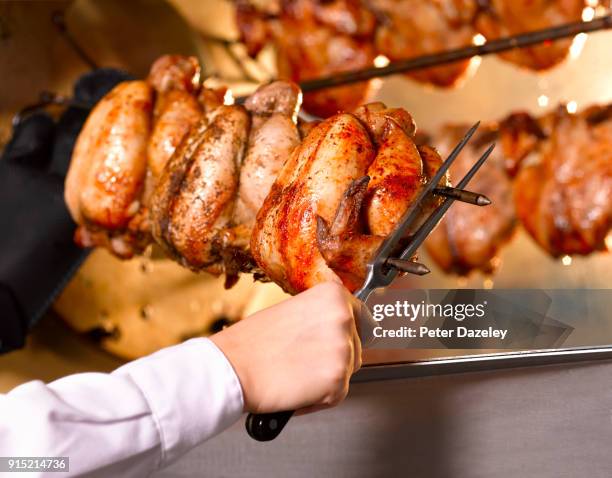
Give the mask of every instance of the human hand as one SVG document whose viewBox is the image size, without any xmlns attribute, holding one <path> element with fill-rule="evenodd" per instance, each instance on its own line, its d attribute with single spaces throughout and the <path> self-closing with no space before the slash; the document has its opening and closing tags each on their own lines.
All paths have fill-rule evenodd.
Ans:
<svg viewBox="0 0 612 478">
<path fill-rule="evenodd" d="M 242 385 L 246 412 L 267 413 L 276 411 L 295 410 L 304 413 L 336 405 L 344 399 L 348 392 L 350 376 L 361 367 L 361 346 L 355 322 L 363 305 L 339 284 L 325 282 L 283 302 L 254 314 L 210 337 L 226 356 L 234 368 Z"/>
</svg>

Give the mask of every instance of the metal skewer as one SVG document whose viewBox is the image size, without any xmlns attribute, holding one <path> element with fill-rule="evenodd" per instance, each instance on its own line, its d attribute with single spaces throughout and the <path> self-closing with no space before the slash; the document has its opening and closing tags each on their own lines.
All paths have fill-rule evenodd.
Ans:
<svg viewBox="0 0 612 478">
<path fill-rule="evenodd" d="M 478 46 L 469 46 L 437 53 L 404 60 L 395 61 L 384 67 L 372 67 L 340 73 L 317 79 L 305 81 L 299 84 L 303 92 L 315 91 L 324 88 L 349 84 L 372 79 L 446 64 L 479 56 L 491 54 L 574 36 L 578 34 L 612 28 L 612 15 L 606 15 L 587 22 L 577 22 L 521 34 L 509 37 L 492 40 Z"/>
<path fill-rule="evenodd" d="M 93 58 L 89 56 L 86 52 L 80 45 L 75 38 L 70 32 L 67 27 L 64 16 L 64 12 L 60 11 L 54 11 L 51 19 L 58 31 L 65 39 L 82 61 L 88 65 L 93 70 L 99 67 Z"/>
</svg>

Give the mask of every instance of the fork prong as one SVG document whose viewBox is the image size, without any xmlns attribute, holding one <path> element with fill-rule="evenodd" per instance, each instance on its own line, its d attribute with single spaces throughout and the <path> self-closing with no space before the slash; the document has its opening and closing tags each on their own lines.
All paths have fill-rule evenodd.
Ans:
<svg viewBox="0 0 612 478">
<path fill-rule="evenodd" d="M 448 157 L 444 163 L 445 164 L 450 161 L 452 163 L 471 138 L 476 131 L 480 125 L 480 121 L 478 121 L 468 130 L 462 139 L 453 150 Z"/>
<path fill-rule="evenodd" d="M 399 256 L 400 259 L 406 259 L 412 256 L 424 241 L 438 223 L 455 200 L 455 198 L 450 197 L 446 197 L 444 201 L 429 217 L 421 226 L 413 236 L 409 244 Z M 495 147 L 493 143 L 483 154 L 458 184 L 457 188 L 461 189 L 465 187 L 488 158 Z"/>
<path fill-rule="evenodd" d="M 372 261 L 374 263 L 384 264 L 389 257 L 394 253 L 397 246 L 411 225 L 420 219 L 421 209 L 420 211 L 421 204 L 434 190 L 437 186 L 446 172 L 479 127 L 480 121 L 472 126 L 453 150 L 436 173 L 426 185 L 410 207 L 404 214 L 391 234 L 385 239 Z"/>
<path fill-rule="evenodd" d="M 455 188 L 451 187 L 439 187 L 433 191 L 437 196 L 451 197 L 457 200 L 462 202 L 479 206 L 485 206 L 490 205 L 492 201 L 486 196 L 482 194 L 460 189 Z"/>
</svg>

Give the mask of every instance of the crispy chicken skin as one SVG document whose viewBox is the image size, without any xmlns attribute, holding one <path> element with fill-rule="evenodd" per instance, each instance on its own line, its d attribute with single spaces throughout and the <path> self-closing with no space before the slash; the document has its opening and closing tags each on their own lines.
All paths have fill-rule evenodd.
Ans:
<svg viewBox="0 0 612 478">
<path fill-rule="evenodd" d="M 556 26 L 581 20 L 582 11 L 586 5 L 584 0 L 488 0 L 487 5 L 478 16 L 476 22 L 477 29 L 489 40 L 498 38 Z M 512 50 L 498 54 L 501 58 L 517 65 L 536 71 L 548 69 L 562 62 L 568 54 L 571 43 L 571 39 L 550 42 L 530 47 Z"/>
<path fill-rule="evenodd" d="M 148 80 L 156 93 L 154 124 L 147 150 L 149 170 L 155 179 L 159 178 L 164 166 L 184 136 L 201 118 L 203 113 L 202 108 L 196 97 L 199 88 L 200 74 L 200 66 L 195 58 L 176 55 L 161 56 L 153 65 Z"/>
<path fill-rule="evenodd" d="M 511 239 L 517 222 L 512 197 L 512 184 L 505 171 L 505 158 L 499 147 L 492 154 L 470 183 L 470 189 L 486 195 L 493 202 L 488 207 L 479 207 L 457 202 L 447 213 L 438 226 L 430 235 L 425 244 L 427 252 L 444 271 L 464 275 L 476 270 L 492 274 L 498 261 L 494 260 L 503 246 Z M 463 177 L 484 151 L 486 147 L 499 137 L 496 125 L 481 126 L 477 133 L 451 167 L 451 176 L 456 177 Z M 440 130 L 433 140 L 443 156 L 449 154 L 468 128 L 464 126 L 446 126 Z"/>
<path fill-rule="evenodd" d="M 147 156 L 146 151 L 151 128 L 151 118 L 153 106 L 153 90 L 145 81 L 131 81 L 119 84 L 96 105 L 79 134 L 65 184 L 65 199 L 72 216 L 79 226 L 75 234 L 76 241 L 83 246 L 106 245 L 121 257 L 128 257 L 142 248 L 141 219 L 137 215 L 146 173 Z"/>
<path fill-rule="evenodd" d="M 256 215 L 278 172 L 300 140 L 296 120 L 301 98 L 300 89 L 295 85 L 281 80 L 259 88 L 246 102 L 244 106 L 219 106 L 201 120 L 189 133 L 166 165 L 151 199 L 151 214 L 154 236 L 170 256 L 193 270 L 205 270 L 215 274 L 226 273 L 228 286 L 235 281 L 239 272 L 252 271 L 255 266 L 249 255 L 250 236 Z"/>
<path fill-rule="evenodd" d="M 391 60 L 401 60 L 470 45 L 476 32 L 472 23 L 477 11 L 477 2 L 473 0 L 370 0 L 370 4 L 382 20 L 376 34 L 376 49 Z M 466 72 L 470 62 L 466 60 L 448 65 L 430 68 L 409 73 L 406 75 L 417 81 L 443 87 L 453 86 Z"/>
<path fill-rule="evenodd" d="M 248 142 L 248 149 L 241 167 L 239 191 L 234 216 L 235 223 L 248 226 L 249 232 L 254 224 L 256 216 L 280 170 L 290 155 L 300 142 L 300 136 L 296 123 L 297 113 L 301 104 L 301 93 L 296 84 L 282 81 L 277 81 L 261 88 L 245 102 L 245 106 L 251 114 L 252 124 Z"/>
<path fill-rule="evenodd" d="M 229 224 L 235 195 L 238 187 L 239 169 L 247 142 L 250 120 L 248 113 L 242 106 L 222 106 L 216 109 L 210 125 L 205 119 L 193 128 L 169 161 L 161 176 L 151 199 L 151 214 L 153 234 L 157 242 L 162 245 L 169 255 L 191 269 L 199 270 L 220 262 L 220 245 L 216 242 L 219 232 Z"/>
<path fill-rule="evenodd" d="M 540 118 L 536 118 L 525 112 L 518 112 L 510 115 L 501 121 L 499 128 L 499 135 L 504 157 L 505 168 L 508 174 L 513 177 L 517 174 L 523 161 L 528 156 L 536 149 L 541 141 L 546 139 L 550 133 L 549 129 L 550 125 L 549 116 L 545 116 Z"/>
<path fill-rule="evenodd" d="M 552 118 L 549 138 L 541 141 L 530 156 L 526 158 L 514 182 L 514 197 L 518 216 L 526 229 L 539 245 L 555 257 L 567 254 L 588 254 L 594 251 L 606 249 L 605 240 L 612 226 L 612 107 L 593 107 L 575 115 L 568 113 L 565 108 L 559 108 Z"/>
<path fill-rule="evenodd" d="M 428 169 L 413 143 L 414 125 L 409 115 L 401 110 L 386 109 L 381 103 L 360 108 L 355 114 L 339 114 L 315 126 L 300 146 L 296 149 L 280 172 L 258 215 L 251 239 L 251 250 L 256 261 L 269 277 L 290 293 L 297 293 L 325 280 L 342 281 L 349 289 L 355 290 L 364 279 L 366 264 L 385 236 L 373 233 L 373 229 L 383 233 L 391 228 L 408 206 L 415 193 L 428 179 Z M 369 225 L 368 210 L 377 210 L 395 200 L 400 205 L 384 217 L 374 217 Z M 396 176 L 400 173 L 406 181 L 403 190 Z M 376 179 L 370 190 L 370 167 Z M 399 149 L 395 155 L 391 150 L 395 146 Z M 398 167 L 403 161 L 405 170 Z M 387 184 L 385 174 L 389 175 Z"/>
<path fill-rule="evenodd" d="M 376 23 L 374 15 L 358 0 L 335 0 L 326 2 L 317 0 L 282 0 L 279 13 L 271 19 L 269 13 L 258 11 L 247 2 L 240 2 L 237 11 L 237 24 L 249 52 L 254 55 L 270 40 L 276 48 L 278 77 L 297 82 L 329 75 L 339 72 L 371 66 L 376 55 L 371 41 Z M 304 94 L 304 109 L 314 115 L 326 118 L 340 111 L 354 109 L 370 94 L 373 82 L 363 82 L 357 84 L 325 89 Z"/>
</svg>

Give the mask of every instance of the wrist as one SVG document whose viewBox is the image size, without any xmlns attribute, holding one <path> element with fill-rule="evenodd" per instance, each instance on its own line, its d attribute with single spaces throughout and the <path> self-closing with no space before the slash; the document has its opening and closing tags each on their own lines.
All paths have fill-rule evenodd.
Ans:
<svg viewBox="0 0 612 478">
<path fill-rule="evenodd" d="M 240 348 L 241 348 L 240 344 L 233 340 L 228 328 L 209 337 L 211 341 L 223 354 L 233 369 L 241 388 L 243 400 L 243 411 L 247 412 L 251 410 L 251 405 L 249 401 L 248 386 L 248 374 L 241 358 Z"/>
</svg>

